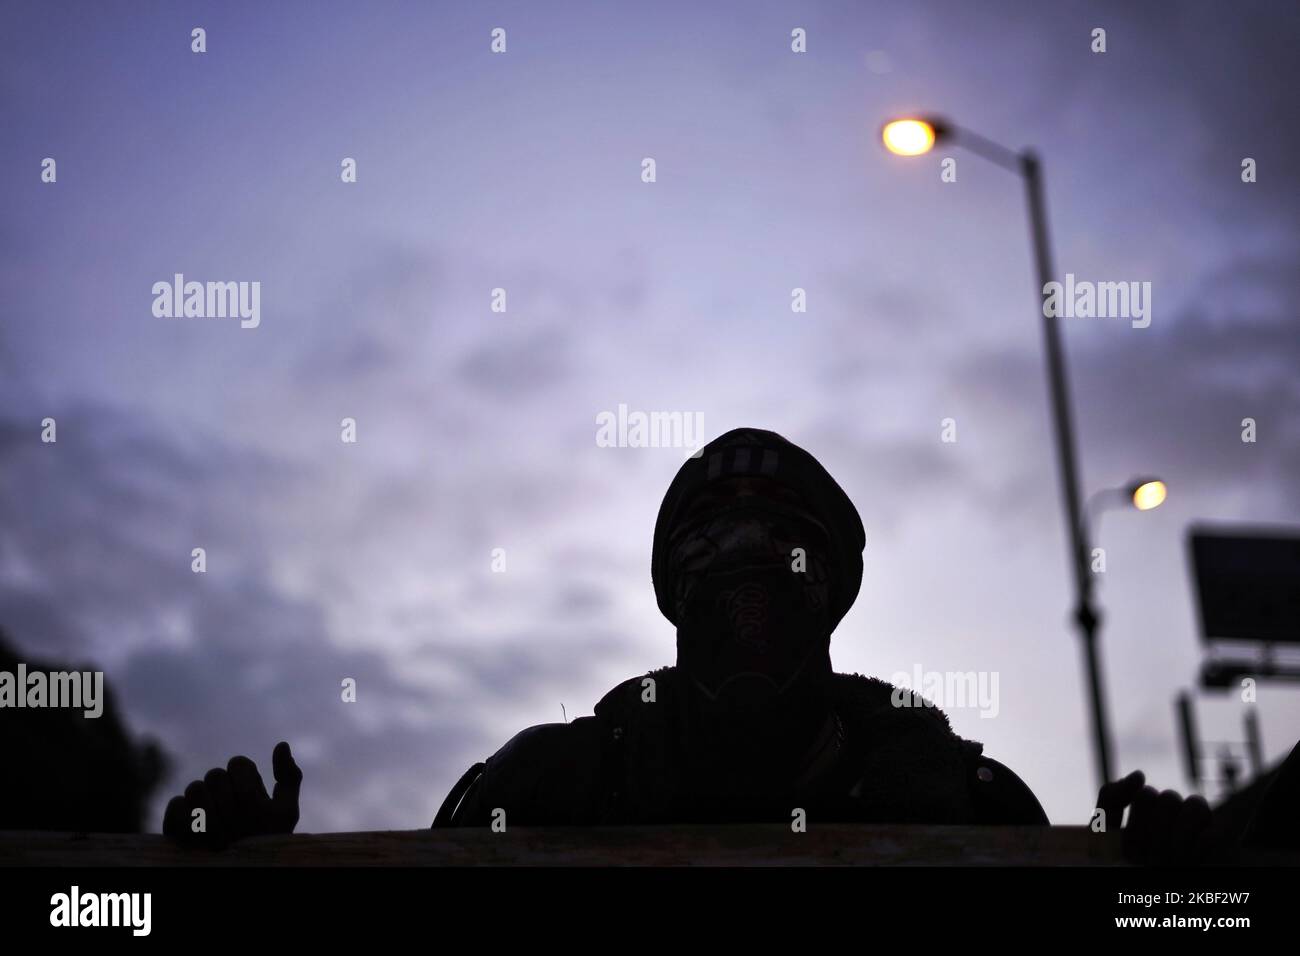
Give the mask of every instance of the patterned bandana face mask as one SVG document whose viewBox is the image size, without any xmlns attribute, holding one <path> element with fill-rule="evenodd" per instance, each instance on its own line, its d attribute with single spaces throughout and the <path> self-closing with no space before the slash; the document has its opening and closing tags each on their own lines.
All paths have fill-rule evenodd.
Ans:
<svg viewBox="0 0 1300 956">
<path fill-rule="evenodd" d="M 786 692 L 800 675 L 812 654 L 824 649 L 829 633 L 830 570 L 827 563 L 828 534 L 819 521 L 801 509 L 753 496 L 708 512 L 679 526 L 672 535 L 670 555 L 678 630 L 678 663 L 710 700 L 730 703 L 740 709 L 763 708 Z"/>
</svg>

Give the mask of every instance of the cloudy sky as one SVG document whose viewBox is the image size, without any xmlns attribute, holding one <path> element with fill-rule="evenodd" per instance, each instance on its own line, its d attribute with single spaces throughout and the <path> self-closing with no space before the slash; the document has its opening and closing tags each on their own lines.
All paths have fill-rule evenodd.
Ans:
<svg viewBox="0 0 1300 956">
<path fill-rule="evenodd" d="M 1296 523 L 1300 512 L 1300 190 L 1295 3 L 813 3 L 7 3 L 0 32 L 0 174 L 0 624 L 27 653 L 97 663 L 121 693 L 133 728 L 158 736 L 178 760 L 169 793 L 238 752 L 267 765 L 274 742 L 290 739 L 307 776 L 301 830 L 426 827 L 454 779 L 524 726 L 583 715 L 617 681 L 673 660 L 673 631 L 657 613 L 648 575 L 652 521 L 682 450 L 597 447 L 596 415 L 619 408 L 700 414 L 708 438 L 741 424 L 772 428 L 819 456 L 859 506 L 867 532 L 863 592 L 831 644 L 837 669 L 881 675 L 922 670 L 998 672 L 999 716 L 951 710 L 956 729 L 1022 774 L 1056 822 L 1086 822 L 1095 792 L 1079 645 L 1067 619 L 1071 600 L 1021 184 L 1006 172 L 956 149 L 906 161 L 879 149 L 881 119 L 923 108 L 1044 158 L 1059 271 L 1093 281 L 1150 281 L 1153 321 L 1065 319 L 1086 490 L 1158 473 L 1172 488 L 1165 508 L 1106 515 L 1103 650 L 1120 768 L 1183 789 L 1171 705 L 1202 657 L 1184 539 L 1192 523 Z M 173 277 L 261 282 L 261 324 L 154 317 L 151 286 Z M 1267 755 L 1285 753 L 1300 729 L 1300 692 L 1264 684 L 1260 703 Z M 1240 738 L 1241 704 L 1203 695 L 1197 702 L 1206 738 Z M 192 548 L 207 549 L 207 574 L 190 572 Z M 941 182 L 939 161 L 957 158 L 957 182 Z M 43 418 L 57 419 L 57 444 L 40 442 Z M 1242 158 L 1258 161 L 1258 183 L 1241 182 Z M 1092 28 L 1107 29 L 1107 52 L 1090 52 Z M 358 182 L 341 182 L 342 158 L 357 159 Z M 1258 442 L 1241 442 L 1242 418 L 1257 419 Z M 356 678 L 358 702 L 340 701 L 342 678 Z M 506 29 L 507 53 L 490 52 L 492 28 Z M 358 442 L 340 441 L 342 418 L 357 420 Z M 957 421 L 957 442 L 940 442 L 942 418 Z M 793 28 L 807 30 L 807 53 L 790 51 Z M 208 52 L 191 53 L 191 29 L 202 26 Z M 43 158 L 57 160 L 57 183 L 41 182 Z M 791 312 L 793 288 L 807 290 L 807 313 Z M 657 161 L 657 182 L 641 182 L 643 158 Z M 507 312 L 490 309 L 496 287 L 507 289 Z"/>
</svg>

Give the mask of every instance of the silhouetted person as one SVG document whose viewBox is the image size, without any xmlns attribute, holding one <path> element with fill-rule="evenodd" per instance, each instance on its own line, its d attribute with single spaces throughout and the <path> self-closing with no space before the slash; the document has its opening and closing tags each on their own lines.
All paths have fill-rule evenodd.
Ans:
<svg viewBox="0 0 1300 956">
<path fill-rule="evenodd" d="M 103 710 L 98 717 L 87 717 L 83 709 L 45 706 L 0 708 L 0 758 L 6 766 L 0 790 L 0 830 L 35 830 L 87 832 L 140 832 L 150 797 L 165 776 L 167 760 L 158 744 L 150 740 L 134 741 L 130 737 L 107 682 L 103 686 Z M 20 657 L 0 632 L 0 672 L 17 675 L 20 662 L 26 665 L 26 673 L 74 671 L 66 664 Z M 25 694 L 26 687 L 15 690 Z"/>
<path fill-rule="evenodd" d="M 499 807 L 510 825 L 789 822 L 796 807 L 812 822 L 853 821 L 958 824 L 1048 824 L 1034 793 L 1009 769 L 982 753 L 982 745 L 955 735 L 941 711 L 878 679 L 834 673 L 828 652 L 832 632 L 857 597 L 862 574 L 863 529 L 858 513 L 839 485 L 811 455 L 768 430 L 740 429 L 724 434 L 682 465 L 660 508 L 653 541 L 652 577 L 659 608 L 677 629 L 677 664 L 623 682 L 603 697 L 591 717 L 527 728 L 463 776 L 444 801 L 433 826 L 488 826 Z M 251 762 L 240 756 L 196 782 L 168 806 L 164 830 L 181 839 L 195 839 L 188 826 L 196 807 L 205 807 L 224 835 L 290 831 L 297 818 L 299 772 L 285 743 L 274 754 L 276 795 L 269 797 Z M 1104 788 L 1099 800 L 1116 828 L 1127 805 L 1161 847 L 1204 829 L 1210 811 L 1204 801 L 1144 788 L 1140 772 Z"/>
<path fill-rule="evenodd" d="M 653 542 L 652 577 L 660 610 L 677 628 L 677 665 L 624 681 L 596 704 L 594 717 L 528 728 L 454 788 L 434 821 L 436 825 L 488 825 L 494 808 L 504 808 L 510 824 L 790 821 L 795 807 L 805 810 L 808 820 L 955 823 L 1047 823 L 1046 817 L 1030 789 L 1010 770 L 981 753 L 981 745 L 956 736 L 942 712 L 881 680 L 833 672 L 829 652 L 831 633 L 857 597 L 862 575 L 863 528 L 856 509 L 837 483 L 811 455 L 769 431 L 743 429 L 724 434 L 682 465 L 660 508 Z"/>
</svg>

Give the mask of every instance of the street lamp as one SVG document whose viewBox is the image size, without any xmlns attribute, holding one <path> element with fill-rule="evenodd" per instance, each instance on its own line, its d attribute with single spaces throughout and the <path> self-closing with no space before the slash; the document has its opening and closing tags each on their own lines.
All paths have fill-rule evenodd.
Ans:
<svg viewBox="0 0 1300 956">
<path fill-rule="evenodd" d="M 1167 497 L 1167 489 L 1163 481 L 1156 479 L 1146 479 L 1135 484 L 1128 494 L 1134 506 L 1141 511 L 1151 510 L 1161 505 Z"/>
<path fill-rule="evenodd" d="M 930 151 L 936 140 L 936 133 L 933 123 L 920 119 L 903 119 L 889 122 L 883 127 L 882 136 L 886 148 L 899 155 L 908 156 L 918 155 Z"/>
<path fill-rule="evenodd" d="M 1167 487 L 1161 479 L 1153 477 L 1137 477 L 1125 484 L 1096 492 L 1089 498 L 1084 512 L 1085 528 L 1091 540 L 1097 540 L 1101 516 L 1107 510 L 1129 508 L 1145 512 L 1159 507 L 1167 498 Z"/>
<path fill-rule="evenodd" d="M 1139 511 L 1151 511 L 1165 502 L 1168 493 L 1166 484 L 1160 479 L 1155 477 L 1137 477 L 1123 485 L 1105 489 L 1095 493 L 1088 499 L 1085 515 L 1090 537 L 1094 537 L 1100 522 L 1100 516 L 1104 511 L 1116 508 L 1133 508 Z"/>
<path fill-rule="evenodd" d="M 1041 297 L 1037 306 L 1042 318 L 1047 373 L 1056 438 L 1056 449 L 1067 530 L 1070 563 L 1075 581 L 1076 606 L 1073 615 L 1082 635 L 1088 675 L 1097 769 L 1103 784 L 1111 780 L 1111 742 L 1102 686 L 1097 637 L 1101 617 L 1093 603 L 1093 581 L 1088 562 L 1090 551 L 1085 516 L 1081 506 L 1072 412 L 1058 318 L 1042 307 Z M 1032 150 L 1014 151 L 938 117 L 900 117 L 885 124 L 881 131 L 883 143 L 893 153 L 906 156 L 922 155 L 939 142 L 952 142 L 1022 177 L 1025 184 L 1030 216 L 1031 235 L 1040 293 L 1052 279 L 1053 270 L 1040 163 Z"/>
</svg>

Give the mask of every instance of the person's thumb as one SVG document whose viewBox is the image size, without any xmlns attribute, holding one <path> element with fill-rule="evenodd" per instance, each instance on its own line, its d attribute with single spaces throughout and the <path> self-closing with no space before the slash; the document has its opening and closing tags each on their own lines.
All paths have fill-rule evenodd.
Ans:
<svg viewBox="0 0 1300 956">
<path fill-rule="evenodd" d="M 1098 795 L 1096 807 L 1104 812 L 1107 829 L 1119 830 L 1124 810 L 1142 790 L 1146 780 L 1143 772 L 1138 770 L 1119 780 L 1107 783 L 1101 787 Z"/>
<path fill-rule="evenodd" d="M 286 832 L 291 832 L 298 822 L 299 816 L 299 794 L 303 775 L 293 758 L 289 744 L 281 740 L 274 749 L 272 757 L 272 766 L 275 783 L 272 799 L 272 808 L 278 825 Z"/>
</svg>

